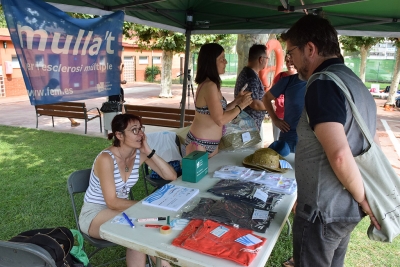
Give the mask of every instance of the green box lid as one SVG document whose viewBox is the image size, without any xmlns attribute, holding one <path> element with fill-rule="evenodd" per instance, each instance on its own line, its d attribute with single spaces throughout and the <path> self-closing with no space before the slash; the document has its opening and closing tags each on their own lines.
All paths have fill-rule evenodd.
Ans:
<svg viewBox="0 0 400 267">
<path fill-rule="evenodd" d="M 206 154 L 208 153 L 205 151 L 193 151 L 193 152 L 183 158 L 183 159 L 196 160 L 199 158 L 200 158 Z"/>
</svg>

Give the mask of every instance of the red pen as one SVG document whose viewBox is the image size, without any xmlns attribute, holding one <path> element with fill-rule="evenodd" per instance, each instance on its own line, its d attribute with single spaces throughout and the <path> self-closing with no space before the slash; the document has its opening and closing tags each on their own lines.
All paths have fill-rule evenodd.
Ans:
<svg viewBox="0 0 400 267">
<path fill-rule="evenodd" d="M 146 224 L 143 226 L 150 228 L 159 228 L 163 226 L 164 225 L 152 224 Z"/>
</svg>

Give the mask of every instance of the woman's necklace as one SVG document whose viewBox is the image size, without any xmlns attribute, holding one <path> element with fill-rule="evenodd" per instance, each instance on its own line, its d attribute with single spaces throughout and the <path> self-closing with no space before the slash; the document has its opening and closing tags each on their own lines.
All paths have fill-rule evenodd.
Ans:
<svg viewBox="0 0 400 267">
<path fill-rule="evenodd" d="M 125 165 L 125 172 L 129 172 L 129 168 L 127 163 L 127 159 L 132 156 L 133 152 L 132 150 L 132 152 L 127 158 L 126 157 L 124 161 Z M 121 159 L 123 159 L 122 155 L 119 149 L 119 147 L 117 147 L 117 149 L 119 152 Z"/>
</svg>

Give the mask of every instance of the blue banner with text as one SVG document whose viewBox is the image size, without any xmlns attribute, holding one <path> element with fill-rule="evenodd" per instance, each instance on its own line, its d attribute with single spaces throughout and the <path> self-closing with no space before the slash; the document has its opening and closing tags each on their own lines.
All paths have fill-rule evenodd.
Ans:
<svg viewBox="0 0 400 267">
<path fill-rule="evenodd" d="M 17 54 L 31 105 L 47 104 L 101 97 L 120 94 L 120 73 L 122 42 L 122 33 L 124 13 L 120 11 L 97 18 L 87 19 L 77 19 L 47 3 L 40 0 L 1 0 L 11 38 Z"/>
</svg>

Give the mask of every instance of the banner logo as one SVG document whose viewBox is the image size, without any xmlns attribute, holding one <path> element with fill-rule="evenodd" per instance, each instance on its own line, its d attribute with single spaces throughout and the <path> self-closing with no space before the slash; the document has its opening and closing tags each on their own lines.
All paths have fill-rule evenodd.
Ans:
<svg viewBox="0 0 400 267">
<path fill-rule="evenodd" d="M 32 105 L 45 104 L 94 98 L 120 94 L 120 71 L 122 43 L 122 28 L 124 15 L 122 11 L 94 19 L 76 19 L 51 5 L 39 0 L 1 0 L 11 38 L 16 50 L 28 94 Z"/>
</svg>

